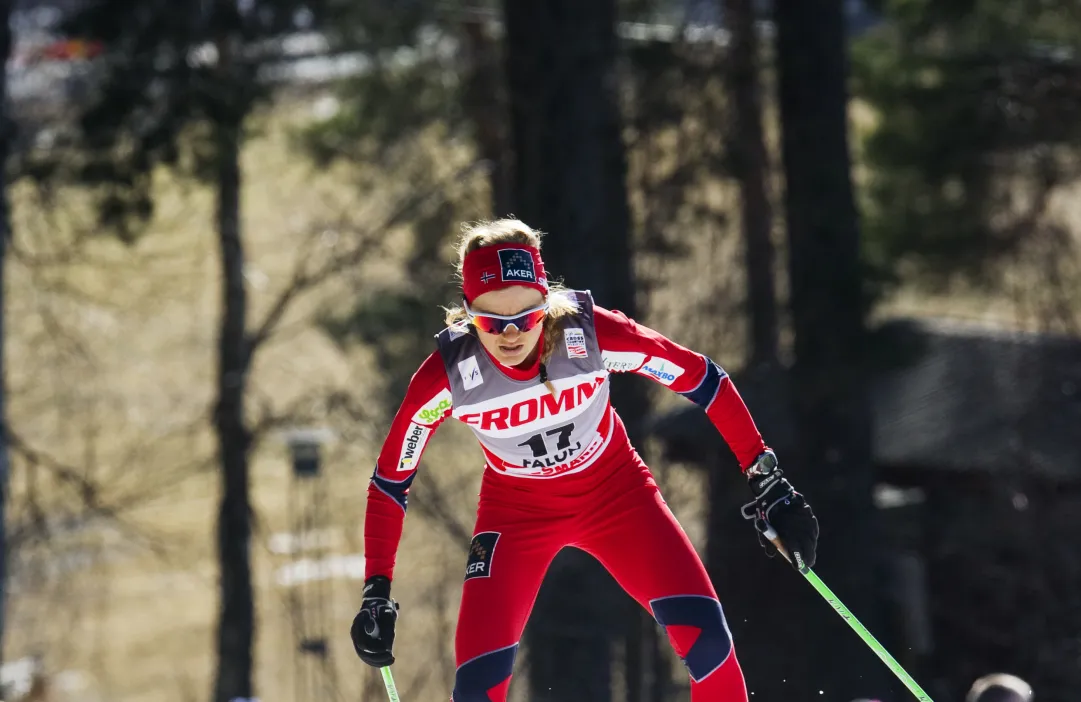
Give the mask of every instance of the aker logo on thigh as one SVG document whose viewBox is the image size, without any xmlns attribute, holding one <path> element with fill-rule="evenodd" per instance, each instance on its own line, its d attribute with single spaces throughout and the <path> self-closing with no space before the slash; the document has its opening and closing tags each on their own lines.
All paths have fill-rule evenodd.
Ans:
<svg viewBox="0 0 1081 702">
<path fill-rule="evenodd" d="M 489 577 L 491 573 L 492 562 L 497 542 L 501 534 L 497 532 L 480 532 L 473 537 L 469 551 L 469 555 L 466 566 L 465 580 L 481 577 Z"/>
</svg>

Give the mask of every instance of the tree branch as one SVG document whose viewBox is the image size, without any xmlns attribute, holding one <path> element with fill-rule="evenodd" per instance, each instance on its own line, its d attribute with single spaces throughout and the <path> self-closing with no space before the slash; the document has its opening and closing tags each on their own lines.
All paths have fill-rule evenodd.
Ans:
<svg viewBox="0 0 1081 702">
<path fill-rule="evenodd" d="M 382 242 L 381 234 L 391 228 L 402 224 L 419 209 L 434 199 L 444 200 L 447 188 L 451 183 L 463 181 L 475 173 L 485 169 L 486 165 L 483 161 L 474 161 L 462 168 L 448 179 L 403 199 L 380 225 L 360 233 L 357 238 L 359 242 L 353 250 L 342 256 L 333 258 L 314 270 L 308 270 L 311 257 L 305 257 L 297 263 L 290 283 L 271 306 L 263 320 L 248 337 L 247 350 L 248 365 L 260 346 L 271 336 L 290 305 L 295 299 L 312 288 L 322 283 L 332 276 L 358 264 L 373 251 L 376 245 Z"/>
<path fill-rule="evenodd" d="M 21 456 L 32 466 L 47 469 L 62 483 L 73 489 L 83 504 L 93 512 L 107 516 L 115 516 L 115 510 L 110 506 L 103 504 L 99 495 L 99 487 L 82 475 L 78 469 L 64 464 L 57 459 L 33 449 L 16 434 L 9 426 L 7 430 L 8 445 L 11 451 Z"/>
</svg>

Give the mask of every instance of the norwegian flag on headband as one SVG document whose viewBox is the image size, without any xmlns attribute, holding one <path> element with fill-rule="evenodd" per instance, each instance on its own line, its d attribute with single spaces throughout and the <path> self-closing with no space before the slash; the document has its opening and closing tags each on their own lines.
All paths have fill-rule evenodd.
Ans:
<svg viewBox="0 0 1081 702">
<path fill-rule="evenodd" d="M 479 248 L 467 254 L 463 263 L 462 275 L 463 281 L 463 293 L 468 303 L 479 295 L 511 285 L 521 285 L 536 289 L 546 296 L 548 291 L 548 283 L 543 263 L 538 250 L 525 245 L 508 243 Z"/>
</svg>

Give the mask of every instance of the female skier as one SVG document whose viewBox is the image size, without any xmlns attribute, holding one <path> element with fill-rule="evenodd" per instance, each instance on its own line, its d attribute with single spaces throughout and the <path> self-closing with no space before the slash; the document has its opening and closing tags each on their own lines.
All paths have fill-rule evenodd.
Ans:
<svg viewBox="0 0 1081 702">
<path fill-rule="evenodd" d="M 692 702 L 748 702 L 746 687 L 719 600 L 697 553 L 663 499 L 651 473 L 629 441 L 623 423 L 609 403 L 609 373 L 631 372 L 653 379 L 701 406 L 733 451 L 749 481 L 757 519 L 769 522 L 794 560 L 813 566 L 819 526 L 808 504 L 783 476 L 729 377 L 717 364 L 614 311 L 595 305 L 590 294 L 549 283 L 540 254 L 540 235 L 519 220 L 501 220 L 467 229 L 460 242 L 458 267 L 464 303 L 447 311 L 447 327 L 437 337 L 437 348 L 414 374 L 380 454 L 369 488 L 364 530 L 366 570 L 363 602 L 350 631 L 359 658 L 374 667 L 390 666 L 398 607 L 389 594 L 410 488 L 425 445 L 441 422 L 451 416 L 471 427 L 486 457 L 475 527 L 467 561 L 455 643 L 457 669 L 451 702 L 505 702 L 520 637 L 548 566 L 561 548 L 571 545 L 592 554 L 660 624 L 691 675 Z M 759 536 L 771 557 L 776 549 Z"/>
</svg>

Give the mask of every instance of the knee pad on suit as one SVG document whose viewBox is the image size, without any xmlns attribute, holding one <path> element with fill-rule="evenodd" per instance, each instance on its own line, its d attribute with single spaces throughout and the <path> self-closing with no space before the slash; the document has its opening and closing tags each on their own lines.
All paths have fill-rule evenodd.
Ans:
<svg viewBox="0 0 1081 702">
<path fill-rule="evenodd" d="M 483 654 L 464 663 L 457 669 L 452 697 L 452 702 L 491 702 L 490 692 L 496 688 L 503 687 L 502 696 L 495 699 L 505 699 L 506 692 L 512 672 L 518 645 L 514 645 Z"/>
<path fill-rule="evenodd" d="M 675 649 L 695 682 L 700 682 L 720 667 L 729 657 L 733 649 L 732 638 L 719 601 L 713 597 L 692 595 L 678 595 L 650 600 L 650 606 L 655 618 L 665 629 Z"/>
</svg>

